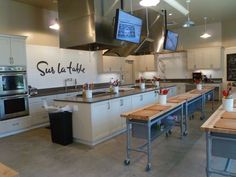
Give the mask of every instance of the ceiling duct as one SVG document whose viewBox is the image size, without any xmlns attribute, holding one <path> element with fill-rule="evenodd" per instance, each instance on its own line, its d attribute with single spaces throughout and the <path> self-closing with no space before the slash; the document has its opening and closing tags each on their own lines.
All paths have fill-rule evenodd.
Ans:
<svg viewBox="0 0 236 177">
<path fill-rule="evenodd" d="M 142 9 L 133 11 L 133 15 L 137 16 L 143 20 L 142 35 L 140 44 L 135 44 L 122 41 L 115 40 L 113 36 L 114 30 L 114 26 L 116 11 L 116 9 L 121 8 L 123 5 L 125 10 L 126 10 L 125 4 L 123 4 L 123 1 L 117 0 L 69 0 L 58 0 L 58 7 L 60 27 L 60 48 L 67 48 L 83 50 L 101 50 L 108 49 L 105 55 L 127 56 L 131 54 L 139 55 L 159 52 L 162 48 L 164 33 L 165 30 L 164 25 L 164 15 L 159 13 L 154 10 L 150 9 Z"/>
</svg>

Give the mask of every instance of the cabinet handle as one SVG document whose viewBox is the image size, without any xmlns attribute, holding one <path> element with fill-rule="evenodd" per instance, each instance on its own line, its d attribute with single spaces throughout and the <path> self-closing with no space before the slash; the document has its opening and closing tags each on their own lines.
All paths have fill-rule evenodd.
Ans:
<svg viewBox="0 0 236 177">
<path fill-rule="evenodd" d="M 120 106 L 123 106 L 124 105 L 123 100 L 122 98 L 120 101 Z"/>
<path fill-rule="evenodd" d="M 110 102 L 108 102 L 108 110 L 110 110 Z"/>
<path fill-rule="evenodd" d="M 19 123 L 13 123 L 12 126 L 19 126 Z"/>
<path fill-rule="evenodd" d="M 140 95 L 140 101 L 143 101 L 143 95 Z"/>
</svg>

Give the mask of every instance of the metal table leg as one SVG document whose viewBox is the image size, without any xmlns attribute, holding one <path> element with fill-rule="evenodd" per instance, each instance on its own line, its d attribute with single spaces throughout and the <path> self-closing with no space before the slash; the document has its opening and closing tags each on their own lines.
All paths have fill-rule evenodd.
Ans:
<svg viewBox="0 0 236 177">
<path fill-rule="evenodd" d="M 187 102 L 185 103 L 184 104 L 183 110 L 185 106 L 185 116 L 184 114 L 185 120 L 185 128 L 184 135 L 185 137 L 188 133 L 188 103 Z"/>
<path fill-rule="evenodd" d="M 207 160 L 206 169 L 206 173 L 207 177 L 211 177 L 211 171 L 210 173 L 211 167 L 211 153 L 212 143 L 210 135 L 210 132 L 206 132 L 206 151 L 207 157 L 206 155 Z"/>
<path fill-rule="evenodd" d="M 130 163 L 130 155 L 131 141 L 131 135 L 130 122 L 127 118 L 126 120 L 127 133 L 126 131 L 127 138 L 126 151 L 127 155 L 126 153 L 126 159 L 124 160 L 124 164 L 127 165 L 131 164 Z"/>
<path fill-rule="evenodd" d="M 151 169 L 151 124 L 149 120 L 148 122 L 148 126 L 147 124 L 148 132 L 147 147 L 147 162 L 146 171 L 150 171 Z"/>
<path fill-rule="evenodd" d="M 181 133 L 180 138 L 182 138 L 184 133 L 183 132 L 183 125 L 184 121 L 183 118 L 184 120 L 183 106 L 182 104 L 181 109 L 181 114 L 180 127 L 180 135 Z"/>
<path fill-rule="evenodd" d="M 203 120 L 205 117 L 205 96 L 207 95 L 204 94 L 200 97 L 202 98 L 201 109 L 201 115 L 200 119 Z"/>
<path fill-rule="evenodd" d="M 212 111 L 214 111 L 214 106 L 215 94 L 213 89 L 212 94 Z"/>
</svg>

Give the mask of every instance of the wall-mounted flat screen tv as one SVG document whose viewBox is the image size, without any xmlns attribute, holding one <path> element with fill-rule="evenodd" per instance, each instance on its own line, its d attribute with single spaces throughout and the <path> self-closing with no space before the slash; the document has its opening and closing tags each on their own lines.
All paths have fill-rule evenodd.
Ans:
<svg viewBox="0 0 236 177">
<path fill-rule="evenodd" d="M 164 49 L 167 50 L 176 51 L 176 50 L 178 44 L 178 40 L 179 36 L 178 33 L 173 32 L 169 30 L 166 30 L 166 32 L 164 44 Z"/>
<path fill-rule="evenodd" d="M 116 12 L 115 25 L 114 38 L 118 40 L 126 41 L 138 44 L 139 43 L 140 43 L 142 27 L 142 19 L 141 19 L 126 12 L 119 9 L 117 9 Z"/>
</svg>

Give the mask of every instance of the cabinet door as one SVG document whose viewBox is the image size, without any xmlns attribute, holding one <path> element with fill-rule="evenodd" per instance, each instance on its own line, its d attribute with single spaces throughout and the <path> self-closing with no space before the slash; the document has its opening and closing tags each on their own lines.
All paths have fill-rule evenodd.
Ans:
<svg viewBox="0 0 236 177">
<path fill-rule="evenodd" d="M 222 50 L 221 47 L 217 47 L 213 48 L 209 48 L 208 51 L 208 57 L 207 57 L 210 62 L 209 64 L 209 68 L 212 69 L 220 69 L 221 67 L 221 58 L 222 52 L 221 54 Z"/>
<path fill-rule="evenodd" d="M 138 66 L 139 70 L 139 71 L 144 72 L 147 70 L 146 65 L 146 60 L 145 56 L 137 56 L 136 59 L 138 63 L 139 68 Z"/>
<path fill-rule="evenodd" d="M 111 105 L 112 106 L 111 113 L 111 133 L 124 129 L 126 125 L 126 120 L 125 118 L 121 118 L 120 115 L 125 112 L 128 112 L 132 110 L 131 101 L 131 97 L 127 97 L 123 98 L 112 100 Z"/>
<path fill-rule="evenodd" d="M 13 65 L 21 65 L 25 66 L 26 64 L 26 47 L 25 40 L 23 39 L 11 38 L 11 56 L 13 59 Z"/>
<path fill-rule="evenodd" d="M 196 69 L 197 65 L 196 67 L 195 56 L 195 51 L 192 49 L 191 49 L 187 51 L 187 68 L 191 70 L 192 70 Z"/>
<path fill-rule="evenodd" d="M 8 65 L 12 64 L 10 62 L 11 59 L 10 56 L 11 58 L 10 54 L 11 50 L 10 52 L 10 38 L 8 37 L 0 37 L 0 50 L 1 56 L 0 65 Z"/>
<path fill-rule="evenodd" d="M 144 94 L 144 105 L 153 104 L 158 102 L 158 94 L 154 91 L 150 92 L 148 92 Z"/>
<path fill-rule="evenodd" d="M 111 105 L 109 101 L 104 101 L 106 102 L 95 103 L 92 108 L 92 122 L 93 138 L 94 140 L 99 139 L 100 139 L 109 135 L 110 133 L 110 122 L 109 122 L 111 110 Z"/>
<path fill-rule="evenodd" d="M 144 95 L 143 94 L 140 94 L 132 96 L 132 105 L 133 109 L 141 108 L 141 107 L 145 105 L 144 100 Z"/>
<path fill-rule="evenodd" d="M 146 71 L 156 71 L 157 67 L 157 65 L 155 61 L 154 55 L 147 55 L 145 56 L 146 60 L 145 59 L 146 67 Z"/>
</svg>

